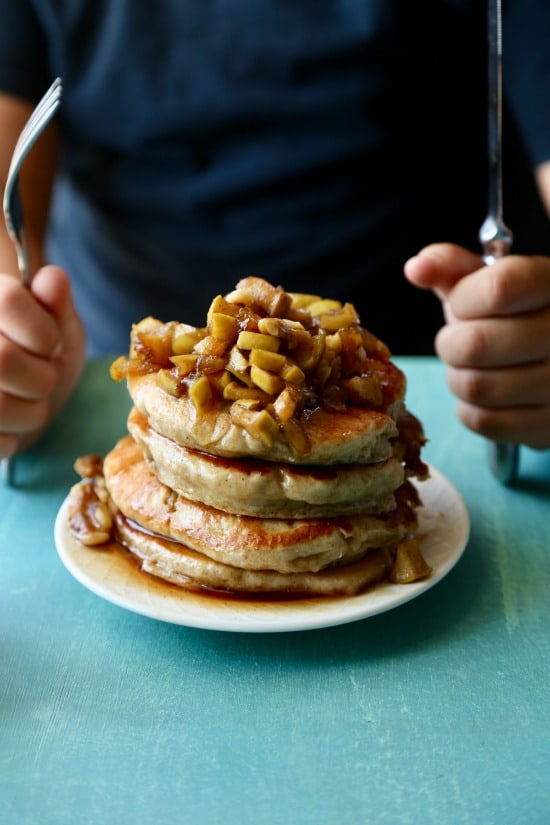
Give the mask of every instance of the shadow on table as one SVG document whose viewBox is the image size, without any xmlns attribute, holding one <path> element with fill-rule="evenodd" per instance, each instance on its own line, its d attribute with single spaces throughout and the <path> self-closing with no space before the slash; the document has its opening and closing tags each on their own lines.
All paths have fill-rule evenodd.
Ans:
<svg viewBox="0 0 550 825">
<path fill-rule="evenodd" d="M 433 649 L 476 633 L 485 623 L 498 620 L 498 604 L 491 604 L 490 571 L 490 560 L 475 552 L 475 532 L 469 547 L 456 567 L 446 578 L 417 598 L 394 609 L 364 620 L 328 628 L 298 632 L 270 633 L 240 633 L 200 630 L 172 625 L 161 625 L 157 622 L 139 617 L 134 620 L 147 624 L 142 628 L 144 637 L 157 636 L 157 647 L 166 645 L 165 652 L 170 656 L 181 655 L 182 644 L 212 656 L 218 655 L 244 657 L 256 660 L 268 658 L 294 660 L 304 666 L 318 666 L 321 662 L 334 665 L 372 658 L 390 658 L 408 655 L 417 651 Z"/>
</svg>

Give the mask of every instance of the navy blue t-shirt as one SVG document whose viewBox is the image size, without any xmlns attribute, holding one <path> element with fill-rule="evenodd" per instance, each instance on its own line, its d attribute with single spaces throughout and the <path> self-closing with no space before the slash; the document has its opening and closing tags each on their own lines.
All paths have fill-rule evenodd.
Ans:
<svg viewBox="0 0 550 825">
<path fill-rule="evenodd" d="M 93 353 L 126 351 L 130 324 L 148 315 L 201 324 L 212 296 L 230 290 L 238 278 L 254 273 L 289 288 L 354 301 L 365 325 L 385 339 L 394 352 L 429 352 L 442 314 L 435 298 L 408 285 L 401 273 L 404 261 L 426 243 L 447 239 L 477 249 L 477 233 L 487 208 L 485 3 L 465 0 L 255 0 L 0 0 L 0 90 L 37 100 L 55 75 L 64 78 L 64 102 L 59 116 L 63 138 L 62 166 L 53 201 L 48 258 L 68 268 Z M 505 122 L 506 218 L 516 235 L 514 250 L 550 254 L 550 226 L 534 193 L 531 166 L 550 158 L 550 4 L 545 0 L 510 0 L 505 6 L 505 85 L 510 116 Z"/>
</svg>

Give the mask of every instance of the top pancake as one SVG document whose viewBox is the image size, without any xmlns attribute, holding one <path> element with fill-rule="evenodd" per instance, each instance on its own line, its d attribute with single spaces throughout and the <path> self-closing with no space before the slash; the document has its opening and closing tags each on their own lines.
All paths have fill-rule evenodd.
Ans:
<svg viewBox="0 0 550 825">
<path fill-rule="evenodd" d="M 250 277 L 240 280 L 233 292 L 213 298 L 204 327 L 193 327 L 178 321 L 162 322 L 150 316 L 132 327 L 129 355 L 116 360 L 110 372 L 117 381 L 126 378 L 131 401 L 156 432 L 182 446 L 225 458 L 251 457 L 276 462 L 315 465 L 382 463 L 392 455 L 404 406 L 406 382 L 403 372 L 392 362 L 389 349 L 362 325 L 353 305 L 309 295 L 286 292 L 259 278 Z"/>
<path fill-rule="evenodd" d="M 384 461 L 393 454 L 392 440 L 398 436 L 398 427 L 390 415 L 362 407 L 349 407 L 340 412 L 318 408 L 303 420 L 302 426 L 311 446 L 306 454 L 296 452 L 290 443 L 281 438 L 269 446 L 232 421 L 227 405 L 217 403 L 199 414 L 189 396 L 175 397 L 167 393 L 159 386 L 154 373 L 144 375 L 127 376 L 128 390 L 136 408 L 146 416 L 151 427 L 159 433 L 186 447 L 224 457 L 241 457 L 250 456 L 272 461 L 305 464 L 336 464 L 357 463 L 368 464 Z"/>
</svg>

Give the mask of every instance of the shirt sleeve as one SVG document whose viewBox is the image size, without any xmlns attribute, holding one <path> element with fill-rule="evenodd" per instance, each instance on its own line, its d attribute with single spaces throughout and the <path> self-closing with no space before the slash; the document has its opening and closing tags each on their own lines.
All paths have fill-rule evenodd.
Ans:
<svg viewBox="0 0 550 825">
<path fill-rule="evenodd" d="M 0 92 L 34 101 L 38 100 L 51 81 L 48 69 L 48 51 L 47 42 L 39 21 L 34 4 L 29 0 L 0 0 Z"/>
<path fill-rule="evenodd" d="M 550 2 L 546 0 L 508 0 L 503 9 L 502 52 L 503 78 L 503 92 L 532 164 L 537 165 L 550 159 Z"/>
</svg>

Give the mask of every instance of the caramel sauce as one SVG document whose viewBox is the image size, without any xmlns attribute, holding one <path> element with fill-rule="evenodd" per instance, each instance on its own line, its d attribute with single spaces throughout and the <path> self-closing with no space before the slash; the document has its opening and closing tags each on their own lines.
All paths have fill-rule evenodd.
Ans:
<svg viewBox="0 0 550 825">
<path fill-rule="evenodd" d="M 229 607 L 240 604 L 251 607 L 255 604 L 262 607 L 270 606 L 274 609 L 291 604 L 295 604 L 308 608 L 350 598 L 349 594 L 318 595 L 305 593 L 276 591 L 267 593 L 224 590 L 211 588 L 206 585 L 195 584 L 190 578 L 187 584 L 172 582 L 143 569 L 140 557 L 115 535 L 110 540 L 99 545 L 89 546 L 80 544 L 85 552 L 111 555 L 115 557 L 117 572 L 122 573 L 126 585 L 141 591 L 145 584 L 148 591 L 160 596 L 185 600 L 187 604 L 194 600 L 202 605 L 211 603 L 218 608 L 225 603 Z M 134 521 L 123 516 L 119 513 L 116 518 L 123 520 L 136 529 L 154 536 L 168 545 L 177 544 L 148 530 Z M 375 588 L 380 582 L 374 581 L 353 595 L 359 596 Z"/>
<path fill-rule="evenodd" d="M 221 469 L 232 470 L 247 475 L 259 474 L 266 475 L 277 469 L 278 464 L 253 458 L 233 458 L 217 456 L 201 451 L 194 451 L 187 448 L 190 453 L 197 452 L 203 461 Z M 323 466 L 309 465 L 305 466 L 285 464 L 284 469 L 287 475 L 293 475 L 297 477 L 308 477 L 322 481 L 336 478 L 341 466 Z"/>
<path fill-rule="evenodd" d="M 339 600 L 349 596 L 313 596 L 306 594 L 277 592 L 269 593 L 253 593 L 238 591 L 217 590 L 195 584 L 190 580 L 188 585 L 176 584 L 142 569 L 141 560 L 124 545 L 113 539 L 109 542 L 97 547 L 86 547 L 86 551 L 110 553 L 116 555 L 118 562 L 124 566 L 126 578 L 138 588 L 142 587 L 145 577 L 148 589 L 159 595 L 189 599 L 197 599 L 202 604 L 213 603 L 218 607 L 225 602 L 229 605 L 244 604 L 251 606 L 255 604 L 263 606 L 270 605 L 283 607 L 288 604 L 299 604 L 309 607 Z M 373 584 L 357 595 L 367 591 L 377 584 Z"/>
</svg>

